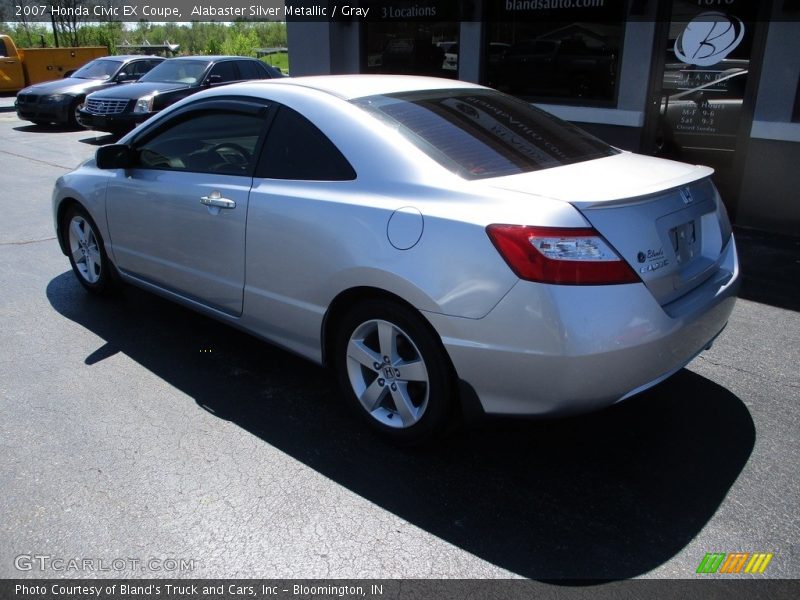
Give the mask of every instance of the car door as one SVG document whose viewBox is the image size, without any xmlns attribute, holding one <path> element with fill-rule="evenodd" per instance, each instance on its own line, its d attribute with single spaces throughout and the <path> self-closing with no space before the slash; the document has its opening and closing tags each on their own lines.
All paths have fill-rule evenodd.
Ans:
<svg viewBox="0 0 800 600">
<path fill-rule="evenodd" d="M 130 81 L 136 81 L 159 63 L 151 60 L 134 60 L 123 70 L 130 76 Z"/>
<path fill-rule="evenodd" d="M 106 207 L 112 250 L 116 265 L 124 273 L 212 308 L 234 315 L 241 315 L 245 270 L 245 229 L 253 172 L 267 122 L 269 107 L 258 102 L 212 101 L 198 103 L 194 109 L 179 111 L 154 129 L 149 127 L 131 143 L 136 166 L 118 170 L 108 185 Z"/>
<path fill-rule="evenodd" d="M 25 86 L 25 80 L 21 61 L 18 56 L 12 56 L 7 48 L 4 40 L 0 38 L 0 91 L 15 91 Z"/>
<path fill-rule="evenodd" d="M 277 105 L 256 171 L 249 209 L 247 228 L 247 261 L 246 312 L 255 328 L 271 339 L 305 354 L 319 349 L 319 333 L 324 312 L 320 310 L 320 298 L 316 295 L 342 263 L 352 260 L 347 254 L 348 245 L 337 241 L 373 233 L 372 224 L 361 221 L 359 205 L 348 202 L 359 193 L 354 169 L 333 142 L 307 118 L 287 106 Z"/>
<path fill-rule="evenodd" d="M 211 87 L 215 87 L 221 85 L 226 85 L 240 80 L 241 78 L 234 60 L 225 60 L 214 64 L 210 70 L 205 82 Z"/>
<path fill-rule="evenodd" d="M 273 78 L 273 74 L 264 64 L 259 61 L 253 60 L 238 60 L 237 63 L 241 79 L 246 80 L 260 79 Z"/>
</svg>

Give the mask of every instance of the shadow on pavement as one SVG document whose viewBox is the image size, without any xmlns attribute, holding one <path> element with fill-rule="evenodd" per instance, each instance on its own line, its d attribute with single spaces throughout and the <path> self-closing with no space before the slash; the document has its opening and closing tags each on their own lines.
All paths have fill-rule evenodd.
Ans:
<svg viewBox="0 0 800 600">
<path fill-rule="evenodd" d="M 13 127 L 14 131 L 29 133 L 50 133 L 71 132 L 83 130 L 83 127 L 74 127 L 64 124 L 53 124 L 43 125 L 32 124 L 23 126 Z"/>
<path fill-rule="evenodd" d="M 78 140 L 82 143 L 90 145 L 99 146 L 116 143 L 115 142 L 121 137 L 113 134 L 103 134 L 99 133 L 92 137 L 86 138 Z"/>
<path fill-rule="evenodd" d="M 735 233 L 743 277 L 742 286 L 739 292 L 739 297 L 757 302 L 800 312 L 800 237 L 795 237 L 749 229 L 737 228 Z"/>
<path fill-rule="evenodd" d="M 84 360 L 89 366 L 121 351 L 218 417 L 232 422 L 342 486 L 453 545 L 522 576 L 570 585 L 581 579 L 603 580 L 633 577 L 652 570 L 675 556 L 695 537 L 714 514 L 748 460 L 755 441 L 754 423 L 740 399 L 710 380 L 685 370 L 638 398 L 596 415 L 557 421 L 496 420 L 452 434 L 434 446 L 414 451 L 396 449 L 379 441 L 342 407 L 333 373 L 237 331 L 140 290 L 128 288 L 119 299 L 102 300 L 87 296 L 69 271 L 51 280 L 46 295 L 56 311 L 106 340 Z"/>
<path fill-rule="evenodd" d="M 116 142 L 121 137 L 113 134 L 99 133 L 95 133 L 87 130 L 80 126 L 74 127 L 64 124 L 56 125 L 58 124 L 42 125 L 31 124 L 29 125 L 14 127 L 15 131 L 30 133 L 57 133 L 83 131 L 89 134 L 93 133 L 92 137 L 83 138 L 79 140 L 82 143 L 96 146 L 100 146 Z"/>
</svg>

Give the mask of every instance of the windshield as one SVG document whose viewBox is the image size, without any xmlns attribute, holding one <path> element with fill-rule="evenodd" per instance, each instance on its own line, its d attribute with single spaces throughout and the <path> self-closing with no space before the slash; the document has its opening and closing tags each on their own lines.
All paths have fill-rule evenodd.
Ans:
<svg viewBox="0 0 800 600">
<path fill-rule="evenodd" d="M 141 82 L 156 82 L 179 83 L 193 85 L 199 82 L 209 63 L 202 60 L 166 60 L 155 67 L 138 80 Z"/>
<path fill-rule="evenodd" d="M 355 99 L 353 103 L 392 126 L 444 167 L 467 179 L 477 179 L 510 175 L 555 167 L 617 154 L 617 150 L 582 130 L 518 99 L 492 90 L 437 90 L 393 94 Z"/>
<path fill-rule="evenodd" d="M 104 59 L 105 60 L 95 60 L 85 65 L 76 71 L 71 77 L 83 79 L 102 80 L 107 80 L 115 74 L 122 64 L 121 61 Z"/>
</svg>

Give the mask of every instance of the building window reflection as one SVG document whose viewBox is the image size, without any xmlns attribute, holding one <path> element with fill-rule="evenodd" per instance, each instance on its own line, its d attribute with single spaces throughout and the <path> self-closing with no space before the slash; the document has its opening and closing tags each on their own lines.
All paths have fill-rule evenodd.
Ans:
<svg viewBox="0 0 800 600">
<path fill-rule="evenodd" d="M 404 74 L 435 76 L 455 79 L 458 75 L 458 42 L 459 24 L 455 22 L 393 22 L 391 23 L 368 23 L 366 27 L 366 46 L 364 72 L 369 73 Z"/>
<path fill-rule="evenodd" d="M 552 102 L 592 105 L 613 105 L 616 100 L 619 63 L 623 32 L 622 21 L 617 23 L 575 22 L 505 22 L 489 24 L 486 44 L 484 50 L 484 82 L 488 85 L 521 97 Z"/>
</svg>

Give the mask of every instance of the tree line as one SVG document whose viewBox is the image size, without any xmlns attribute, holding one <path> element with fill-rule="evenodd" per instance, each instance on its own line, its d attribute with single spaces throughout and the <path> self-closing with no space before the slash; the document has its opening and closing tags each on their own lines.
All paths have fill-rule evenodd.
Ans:
<svg viewBox="0 0 800 600">
<path fill-rule="evenodd" d="M 124 23 L 113 20 L 102 21 L 93 16 L 90 21 L 77 17 L 58 17 L 52 23 L 34 21 L 24 16 L 17 17 L 0 13 L 0 33 L 9 34 L 21 47 L 56 47 L 96 45 L 108 47 L 110 53 L 114 54 L 119 44 L 161 44 L 165 43 L 180 44 L 180 54 L 221 54 L 255 56 L 255 48 L 270 47 L 285 47 L 287 42 L 285 22 L 254 22 L 237 21 L 229 24 L 213 22 L 169 23 L 153 23 L 143 20 L 136 23 Z M 50 4 L 66 7 L 101 4 L 114 5 L 117 0 L 45 0 Z M 15 4 L 42 4 L 42 0 L 15 0 Z M 4 21 L 11 18 L 20 19 L 12 22 Z M 0 1 L 0 11 L 4 7 Z"/>
</svg>

